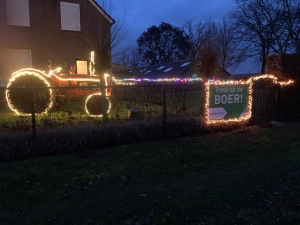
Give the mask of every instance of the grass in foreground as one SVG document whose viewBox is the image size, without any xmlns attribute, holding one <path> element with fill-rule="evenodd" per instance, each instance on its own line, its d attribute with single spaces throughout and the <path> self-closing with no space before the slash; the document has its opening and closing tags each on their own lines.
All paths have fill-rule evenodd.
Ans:
<svg viewBox="0 0 300 225">
<path fill-rule="evenodd" d="M 90 151 L 57 157 L 46 157 L 0 164 L 0 220 L 2 225 L 11 224 L 200 224 L 300 224 L 300 123 L 279 127 L 250 127 L 237 131 L 204 136 L 120 146 L 115 148 Z"/>
</svg>

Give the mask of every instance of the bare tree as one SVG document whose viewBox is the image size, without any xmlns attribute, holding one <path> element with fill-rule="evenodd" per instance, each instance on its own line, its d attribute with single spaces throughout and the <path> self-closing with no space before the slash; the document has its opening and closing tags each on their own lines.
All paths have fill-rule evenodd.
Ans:
<svg viewBox="0 0 300 225">
<path fill-rule="evenodd" d="M 144 65 L 142 62 L 141 58 L 138 51 L 138 47 L 133 47 L 135 48 L 130 49 L 128 53 L 128 65 L 134 68 L 137 68 Z"/>
<path fill-rule="evenodd" d="M 91 3 L 87 1 L 86 8 L 87 6 L 88 16 L 87 20 L 91 22 L 87 25 L 89 26 L 82 27 L 82 34 L 85 40 L 94 51 L 95 53 L 95 70 L 99 73 L 101 85 L 105 84 L 104 75 L 109 70 L 111 69 L 111 64 L 112 52 L 116 55 L 120 54 L 126 50 L 125 48 L 118 48 L 122 41 L 127 35 L 130 29 L 126 25 L 126 15 L 116 16 L 116 20 L 112 18 L 115 14 L 115 11 L 112 3 L 106 5 L 104 0 L 102 3 L 102 7 L 104 10 L 103 18 L 99 20 L 99 13 L 93 4 L 98 4 L 94 2 Z M 105 94 L 105 89 L 101 89 L 102 101 L 103 122 L 107 122 L 107 110 Z M 98 5 L 97 7 L 102 8 Z"/>
<path fill-rule="evenodd" d="M 261 73 L 265 73 L 266 59 L 267 56 L 273 54 L 284 54 L 288 52 L 293 52 L 300 53 L 300 4 L 299 0 L 235 0 L 237 5 L 235 9 L 229 13 L 230 17 L 235 20 L 240 35 L 244 37 L 251 47 L 252 51 L 248 51 L 250 55 L 256 57 L 261 64 Z"/>
<path fill-rule="evenodd" d="M 261 16 L 266 22 L 268 27 L 272 33 L 273 35 L 273 39 L 271 47 L 274 53 L 281 54 L 285 54 L 287 51 L 290 44 L 290 39 L 287 30 L 284 26 L 285 22 L 283 19 L 283 10 L 284 6 L 282 0 L 268 1 L 270 0 L 264 1 L 266 0 L 257 0 L 257 4 L 259 7 Z"/>
<path fill-rule="evenodd" d="M 247 51 L 248 47 L 244 44 L 243 37 L 237 35 L 236 28 L 232 21 L 225 18 L 224 18 L 222 22 L 218 25 L 216 41 L 216 43 L 218 50 L 218 62 L 219 66 L 225 70 L 228 70 L 229 68 L 233 70 L 237 68 L 240 64 L 242 62 L 247 58 Z"/>
<path fill-rule="evenodd" d="M 106 11 L 115 19 L 116 23 L 112 26 L 111 31 L 111 36 L 112 58 L 117 57 L 125 52 L 129 49 L 130 49 L 130 44 L 124 41 L 130 32 L 130 28 L 127 24 L 127 20 L 128 18 L 126 12 L 124 14 L 116 13 L 115 9 L 114 9 L 113 5 L 110 4 L 106 10 L 106 5 L 103 0 L 103 6 Z"/>
<path fill-rule="evenodd" d="M 120 56 L 114 58 L 113 61 L 115 63 L 116 63 L 120 65 L 128 66 L 128 56 L 127 52 L 123 52 L 123 53 L 119 55 Z"/>
<path fill-rule="evenodd" d="M 88 19 L 90 22 L 89 26 L 82 28 L 82 33 L 85 39 L 92 48 L 95 49 L 96 55 L 96 63 L 99 71 L 106 71 L 110 69 L 112 56 L 117 56 L 123 53 L 128 49 L 128 45 L 121 45 L 125 38 L 129 32 L 129 27 L 126 25 L 127 19 L 126 15 L 117 14 L 114 7 L 112 3 L 106 4 L 104 0 L 102 3 L 102 7 L 107 14 L 104 15 L 105 19 L 99 20 L 99 13 L 95 11 L 94 7 L 90 4 L 88 4 L 88 13 L 89 11 Z"/>
<path fill-rule="evenodd" d="M 273 53 L 272 48 L 274 41 L 274 36 L 271 28 L 269 23 L 261 11 L 261 4 L 260 0 L 235 0 L 237 5 L 235 9 L 230 12 L 230 16 L 235 22 L 237 26 L 240 35 L 244 37 L 249 46 L 251 46 L 251 50 L 248 51 L 249 55 L 256 58 L 260 63 L 261 73 L 265 73 L 266 61 L 266 56 Z"/>
<path fill-rule="evenodd" d="M 215 69 L 218 65 L 219 51 L 215 37 L 215 35 L 217 32 L 217 26 L 215 22 L 207 22 L 205 27 L 204 34 L 205 41 L 201 48 L 199 49 L 197 55 L 198 53 L 199 63 L 200 61 L 199 69 L 204 73 L 204 77 L 207 79 L 212 78 L 214 77 L 214 73 L 213 75 Z"/>
<path fill-rule="evenodd" d="M 191 49 L 191 56 L 194 58 L 198 58 L 199 62 L 197 66 L 202 75 L 203 82 L 201 82 L 202 88 L 202 93 L 200 101 L 200 106 L 199 108 L 200 116 L 204 117 L 205 111 L 205 95 L 204 88 L 205 90 L 204 84 L 207 80 L 214 77 L 214 73 L 215 69 L 218 65 L 219 54 L 219 50 L 217 44 L 216 37 L 218 27 L 216 23 L 211 21 L 205 22 L 200 21 L 195 23 L 189 20 L 183 24 L 183 29 L 185 33 L 189 38 Z"/>
<path fill-rule="evenodd" d="M 188 36 L 189 37 L 190 49 L 190 57 L 193 58 L 198 58 L 201 50 L 204 45 L 206 36 L 205 38 L 206 23 L 201 21 L 197 22 L 193 22 L 192 20 L 189 20 L 185 21 L 182 27 L 183 30 L 187 37 Z"/>
<path fill-rule="evenodd" d="M 204 117 L 205 113 L 205 89 L 204 85 L 207 80 L 213 78 L 214 78 L 214 73 L 215 69 L 218 65 L 219 52 L 217 47 L 215 38 L 214 37 L 215 33 L 217 33 L 217 27 L 215 22 L 207 22 L 204 27 L 204 43 L 198 51 L 197 56 L 198 54 L 199 62 L 199 69 L 203 74 L 202 91 L 199 110 L 200 116 Z"/>
<path fill-rule="evenodd" d="M 282 23 L 280 24 L 286 31 L 290 40 L 295 53 L 300 53 L 300 4 L 299 0 L 276 0 L 276 4 L 280 5 L 279 12 L 281 17 L 281 21 Z"/>
<path fill-rule="evenodd" d="M 186 34 L 189 38 L 191 49 L 191 58 L 197 58 L 204 57 L 203 60 L 207 60 L 206 64 L 211 64 L 211 57 L 217 57 L 217 65 L 226 70 L 230 68 L 233 69 L 237 67 L 241 62 L 245 60 L 246 52 L 246 48 L 243 44 L 243 40 L 240 36 L 236 35 L 236 30 L 234 25 L 231 20 L 224 18 L 221 23 L 217 23 L 210 21 L 205 22 L 201 21 L 194 23 L 190 20 L 186 21 L 183 25 L 183 29 Z M 208 68 L 204 70 L 207 71 L 207 77 L 211 76 L 212 71 L 208 71 Z M 200 60 L 201 65 L 204 66 L 202 61 Z M 210 68 L 211 70 L 215 68 Z M 209 67 L 213 65 L 209 65 Z"/>
<path fill-rule="evenodd" d="M 217 37 L 217 24 L 212 21 L 204 22 L 200 21 L 196 23 L 194 23 L 190 20 L 184 23 L 182 28 L 186 36 L 190 38 L 188 40 L 191 47 L 191 58 L 199 58 L 199 63 L 198 68 L 202 71 L 205 78 L 212 78 L 214 70 L 218 64 L 218 57 L 219 53 L 216 39 Z"/>
<path fill-rule="evenodd" d="M 123 65 L 129 66 L 135 68 L 136 68 L 140 67 L 144 65 L 142 61 L 138 51 L 138 47 L 136 46 L 129 49 L 125 52 L 124 52 L 116 58 L 116 63 Z"/>
<path fill-rule="evenodd" d="M 214 71 L 219 65 L 222 69 L 226 70 L 229 68 L 237 67 L 245 58 L 245 48 L 243 45 L 242 38 L 236 37 L 236 32 L 234 24 L 228 19 L 224 19 L 222 23 L 218 23 L 211 21 L 207 21 L 203 22 L 201 21 L 194 23 L 190 20 L 185 22 L 183 25 L 183 29 L 186 34 L 189 38 L 191 49 L 191 57 L 199 59 L 198 68 L 202 75 L 203 82 L 202 90 L 204 90 L 204 83 L 209 79 L 214 78 Z M 205 110 L 204 112 L 205 95 L 203 94 L 200 101 L 200 115 L 204 116 Z"/>
</svg>

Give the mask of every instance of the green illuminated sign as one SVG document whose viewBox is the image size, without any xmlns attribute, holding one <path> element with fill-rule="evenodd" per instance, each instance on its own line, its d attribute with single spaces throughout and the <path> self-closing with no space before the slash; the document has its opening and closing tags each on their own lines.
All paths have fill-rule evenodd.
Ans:
<svg viewBox="0 0 300 225">
<path fill-rule="evenodd" d="M 211 84 L 209 86 L 209 109 L 208 107 L 209 113 L 209 120 L 220 120 L 241 119 L 250 115 L 249 102 L 249 92 L 250 84 L 227 84 L 223 85 Z"/>
</svg>

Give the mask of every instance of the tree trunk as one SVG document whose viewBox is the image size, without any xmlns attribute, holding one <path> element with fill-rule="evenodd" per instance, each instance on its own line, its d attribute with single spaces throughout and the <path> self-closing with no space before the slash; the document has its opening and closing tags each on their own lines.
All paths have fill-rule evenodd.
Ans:
<svg viewBox="0 0 300 225">
<path fill-rule="evenodd" d="M 95 67 L 96 73 L 100 74 L 99 75 L 100 85 L 102 87 L 100 91 L 101 92 L 101 96 L 102 116 L 102 121 L 103 123 L 107 123 L 108 121 L 108 115 L 107 113 L 108 107 L 106 99 L 106 90 L 105 85 L 106 87 L 105 73 L 110 67 L 111 66 L 110 62 L 110 58 L 106 53 L 106 51 L 100 50 L 99 49 L 95 51 L 95 56 L 96 60 L 95 63 Z"/>
<path fill-rule="evenodd" d="M 268 57 L 264 55 L 262 59 L 261 66 L 261 74 L 264 74 L 265 73 L 266 65 L 266 57 Z"/>
<path fill-rule="evenodd" d="M 300 41 L 296 41 L 295 46 L 296 44 L 296 49 L 295 53 L 298 54 L 300 54 Z"/>
<path fill-rule="evenodd" d="M 100 91 L 101 91 L 101 98 L 102 114 L 102 120 L 103 124 L 107 123 L 108 121 L 108 116 L 107 112 L 108 108 L 106 98 L 106 88 L 104 86 L 106 85 L 104 72 L 101 72 L 99 76 L 100 76 L 100 86 L 103 87 Z"/>
</svg>

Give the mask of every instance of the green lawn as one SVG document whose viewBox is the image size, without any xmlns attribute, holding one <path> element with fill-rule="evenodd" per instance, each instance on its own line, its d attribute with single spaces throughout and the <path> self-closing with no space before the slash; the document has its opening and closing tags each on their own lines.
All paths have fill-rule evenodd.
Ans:
<svg viewBox="0 0 300 225">
<path fill-rule="evenodd" d="M 38 126 L 45 126 L 49 125 L 49 121 L 53 124 L 61 124 L 65 123 L 72 124 L 76 124 L 79 122 L 87 122 L 94 121 L 95 118 L 88 117 L 85 111 L 85 97 L 80 99 L 67 101 L 65 105 L 57 109 L 52 108 L 51 112 L 44 115 L 36 115 L 36 122 Z M 128 116 L 128 110 L 131 108 L 138 108 L 143 111 L 145 118 L 154 118 L 159 117 L 163 114 L 162 99 L 161 93 L 154 93 L 158 96 L 154 98 L 149 97 L 146 101 L 139 101 L 135 98 L 125 101 L 111 99 L 112 103 L 112 107 L 108 115 L 111 120 L 119 119 L 120 120 L 127 120 Z M 31 127 L 31 116 L 20 116 L 16 114 L 11 110 L 9 108 L 6 102 L 2 102 L 0 106 L 0 130 L 3 129 L 7 130 L 12 129 L 26 129 Z M 173 95 L 169 92 L 166 97 L 166 108 L 168 116 L 172 116 L 177 113 L 183 111 L 183 93 L 177 93 Z M 185 109 L 187 110 L 199 107 L 201 91 L 189 91 L 185 93 Z"/>
<path fill-rule="evenodd" d="M 158 224 L 244 224 L 300 224 L 300 123 L 293 123 L 283 127 L 261 126 L 248 127 L 241 130 L 223 133 L 131 145 L 124 145 L 114 148 L 89 151 L 62 156 L 44 157 L 0 164 L 0 225 L 23 224 Z"/>
</svg>

